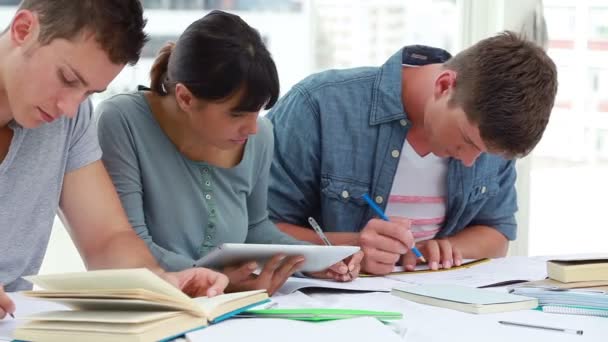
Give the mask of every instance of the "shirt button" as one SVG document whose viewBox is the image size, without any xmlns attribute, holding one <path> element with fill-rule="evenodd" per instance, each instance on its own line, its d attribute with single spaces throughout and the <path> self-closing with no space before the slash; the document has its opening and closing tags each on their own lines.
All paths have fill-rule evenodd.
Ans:
<svg viewBox="0 0 608 342">
<path fill-rule="evenodd" d="M 345 199 L 349 198 L 350 195 L 348 191 L 344 190 L 343 192 L 342 190 L 341 196 Z"/>
<path fill-rule="evenodd" d="M 400 152 L 398 150 L 395 150 L 391 151 L 391 154 L 393 158 L 398 158 L 400 156 Z"/>
<path fill-rule="evenodd" d="M 400 122 L 401 126 L 405 127 L 406 125 L 407 127 L 407 121 L 405 119 L 401 119 Z"/>
<path fill-rule="evenodd" d="M 211 199 L 211 195 L 210 194 L 206 194 L 205 197 L 208 201 L 209 200 Z"/>
<path fill-rule="evenodd" d="M 211 184 L 211 182 L 210 181 L 206 181 L 205 184 L 206 186 L 210 186 Z"/>
<path fill-rule="evenodd" d="M 203 173 L 208 173 L 209 171 L 209 169 L 205 167 L 204 169 L 203 167 Z"/>
<path fill-rule="evenodd" d="M 211 235 L 207 235 L 206 238 L 209 240 L 212 238 Z"/>
<path fill-rule="evenodd" d="M 375 202 L 378 204 L 384 203 L 383 202 L 383 198 L 382 196 L 378 196 L 375 198 Z"/>
<path fill-rule="evenodd" d="M 487 190 L 486 186 L 482 186 L 481 191 L 482 194 L 484 194 Z"/>
</svg>

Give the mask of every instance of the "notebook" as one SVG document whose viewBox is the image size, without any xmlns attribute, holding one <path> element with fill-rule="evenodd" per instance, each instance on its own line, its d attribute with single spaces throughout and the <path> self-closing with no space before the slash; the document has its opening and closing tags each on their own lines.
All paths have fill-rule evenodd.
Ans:
<svg viewBox="0 0 608 342">
<path fill-rule="evenodd" d="M 559 259 L 547 261 L 547 271 L 549 278 L 567 283 L 572 282 L 608 280 L 608 258 L 598 258 L 596 259 Z"/>
<path fill-rule="evenodd" d="M 565 289 L 539 288 L 522 287 L 511 289 L 510 292 L 514 294 L 537 298 L 540 306 L 553 305 L 561 305 L 587 307 L 608 310 L 608 294 L 606 291 L 587 289 Z"/>
<path fill-rule="evenodd" d="M 538 299 L 506 293 L 495 292 L 491 290 L 474 288 L 456 285 L 421 285 L 401 288 L 393 288 L 391 293 L 396 296 L 419 303 L 466 312 L 478 314 L 503 312 L 530 309 L 538 307 Z"/>
<path fill-rule="evenodd" d="M 249 291 L 222 295 L 211 298 L 203 297 L 193 299 L 188 296 L 147 269 L 106 270 L 50 275 L 29 276 L 25 278 L 44 290 L 22 292 L 26 296 L 56 302 L 72 308 L 72 310 L 49 311 L 23 317 L 28 321 L 15 330 L 14 337 L 19 340 L 41 340 L 50 341 L 83 340 L 91 342 L 166 340 L 220 321 L 268 300 L 268 296 L 265 290 Z"/>
<path fill-rule="evenodd" d="M 565 314 L 576 315 L 593 316 L 600 317 L 608 317 L 608 309 L 595 308 L 591 307 L 576 306 L 556 305 L 545 305 L 540 307 L 540 310 L 544 312 L 551 313 Z"/>
<path fill-rule="evenodd" d="M 417 274 L 437 272 L 447 272 L 455 270 L 464 269 L 468 268 L 485 263 L 491 261 L 487 257 L 482 259 L 476 259 L 466 260 L 459 266 L 453 266 L 449 269 L 439 268 L 438 270 L 434 270 L 430 269 L 428 265 L 424 264 L 415 266 L 417 267 L 412 271 L 406 271 L 403 266 L 395 266 L 392 272 L 386 275 L 387 276 L 400 275 Z M 361 274 L 360 277 L 380 277 L 380 276 L 368 274 Z"/>
<path fill-rule="evenodd" d="M 375 311 L 367 310 L 340 309 L 324 308 L 300 308 L 292 309 L 276 309 L 248 310 L 234 316 L 240 318 L 280 318 L 307 321 L 328 321 L 342 319 L 361 317 L 371 317 L 376 318 L 382 321 L 396 320 L 404 318 L 401 312 L 396 312 Z"/>
</svg>

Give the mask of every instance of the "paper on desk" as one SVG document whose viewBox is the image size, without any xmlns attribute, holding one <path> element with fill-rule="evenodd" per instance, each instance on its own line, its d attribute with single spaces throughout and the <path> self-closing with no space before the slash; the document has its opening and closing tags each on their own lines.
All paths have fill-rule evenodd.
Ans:
<svg viewBox="0 0 608 342">
<path fill-rule="evenodd" d="M 471 268 L 459 269 L 447 272 L 434 272 L 419 274 L 414 273 L 410 274 L 388 275 L 385 277 L 391 279 L 414 285 L 433 284 L 451 284 L 474 287 L 477 287 L 506 282 L 515 280 L 528 281 L 544 279 L 547 275 L 546 270 L 545 259 L 541 258 L 517 257 L 507 257 L 505 258 L 493 259 L 489 262 L 484 263 Z"/>
<path fill-rule="evenodd" d="M 376 319 L 369 317 L 348 319 L 317 323 L 306 322 L 283 319 L 262 318 L 238 319 L 229 320 L 187 334 L 187 340 L 191 342 L 204 341 L 239 341 L 247 339 L 269 342 L 283 342 L 287 340 L 291 342 L 332 341 L 367 342 L 372 341 L 395 342 L 403 342 L 402 338 L 391 329 Z"/>
<path fill-rule="evenodd" d="M 6 293 L 12 299 L 16 306 L 15 314 L 16 319 L 12 319 L 11 317 L 7 316 L 4 320 L 0 320 L 0 341 L 12 341 L 13 333 L 17 326 L 23 324 L 25 321 L 19 319 L 19 318 L 46 311 L 69 309 L 61 304 L 41 300 L 37 300 L 26 297 L 18 293 Z"/>
<path fill-rule="evenodd" d="M 393 286 L 400 284 L 398 281 L 380 277 L 358 278 L 350 282 L 339 282 L 330 280 L 296 277 L 290 277 L 283 286 L 279 289 L 278 293 L 287 294 L 305 288 L 317 288 L 332 289 L 350 291 L 388 292 L 390 292 Z"/>
</svg>

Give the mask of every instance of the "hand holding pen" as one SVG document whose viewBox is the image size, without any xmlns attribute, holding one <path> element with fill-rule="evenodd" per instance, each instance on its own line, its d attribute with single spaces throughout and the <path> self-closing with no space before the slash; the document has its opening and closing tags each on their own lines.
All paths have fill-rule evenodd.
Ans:
<svg viewBox="0 0 608 342">
<path fill-rule="evenodd" d="M 355 279 L 358 275 L 361 265 L 361 261 L 363 257 L 363 252 L 359 251 L 350 257 L 349 260 L 348 265 L 343 261 L 335 264 L 331 267 L 327 273 L 328 276 L 332 276 L 332 273 L 337 273 L 338 276 L 342 276 L 341 279 L 335 279 L 344 281 L 351 280 Z M 313 217 L 309 217 L 308 222 L 325 245 L 330 246 L 332 245 L 320 226 Z M 348 279 L 343 276 L 348 275 Z"/>
<path fill-rule="evenodd" d="M 390 273 L 403 254 L 409 253 L 410 246 L 414 246 L 411 251 L 422 261 L 425 262 L 424 258 L 420 252 L 415 248 L 413 235 L 410 231 L 410 221 L 406 219 L 397 219 L 390 221 L 380 208 L 370 198 L 367 194 L 362 197 L 381 219 L 373 219 L 368 222 L 361 232 L 360 239 L 361 246 L 365 254 L 363 265 L 363 270 L 369 273 L 381 275 Z"/>
</svg>

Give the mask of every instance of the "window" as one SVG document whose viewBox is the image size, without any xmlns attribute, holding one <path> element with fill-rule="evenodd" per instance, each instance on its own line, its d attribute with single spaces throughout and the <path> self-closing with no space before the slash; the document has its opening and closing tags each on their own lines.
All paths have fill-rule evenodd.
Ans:
<svg viewBox="0 0 608 342">
<path fill-rule="evenodd" d="M 530 215 L 529 248 L 530 255 L 605 251 L 608 232 L 604 227 L 608 173 L 608 68 L 605 62 L 608 58 L 608 4 L 604 1 L 579 1 L 545 0 L 544 4 L 550 42 L 548 52 L 557 64 L 559 76 L 559 89 L 553 113 L 545 135 L 532 156 L 530 199 Z"/>
</svg>

